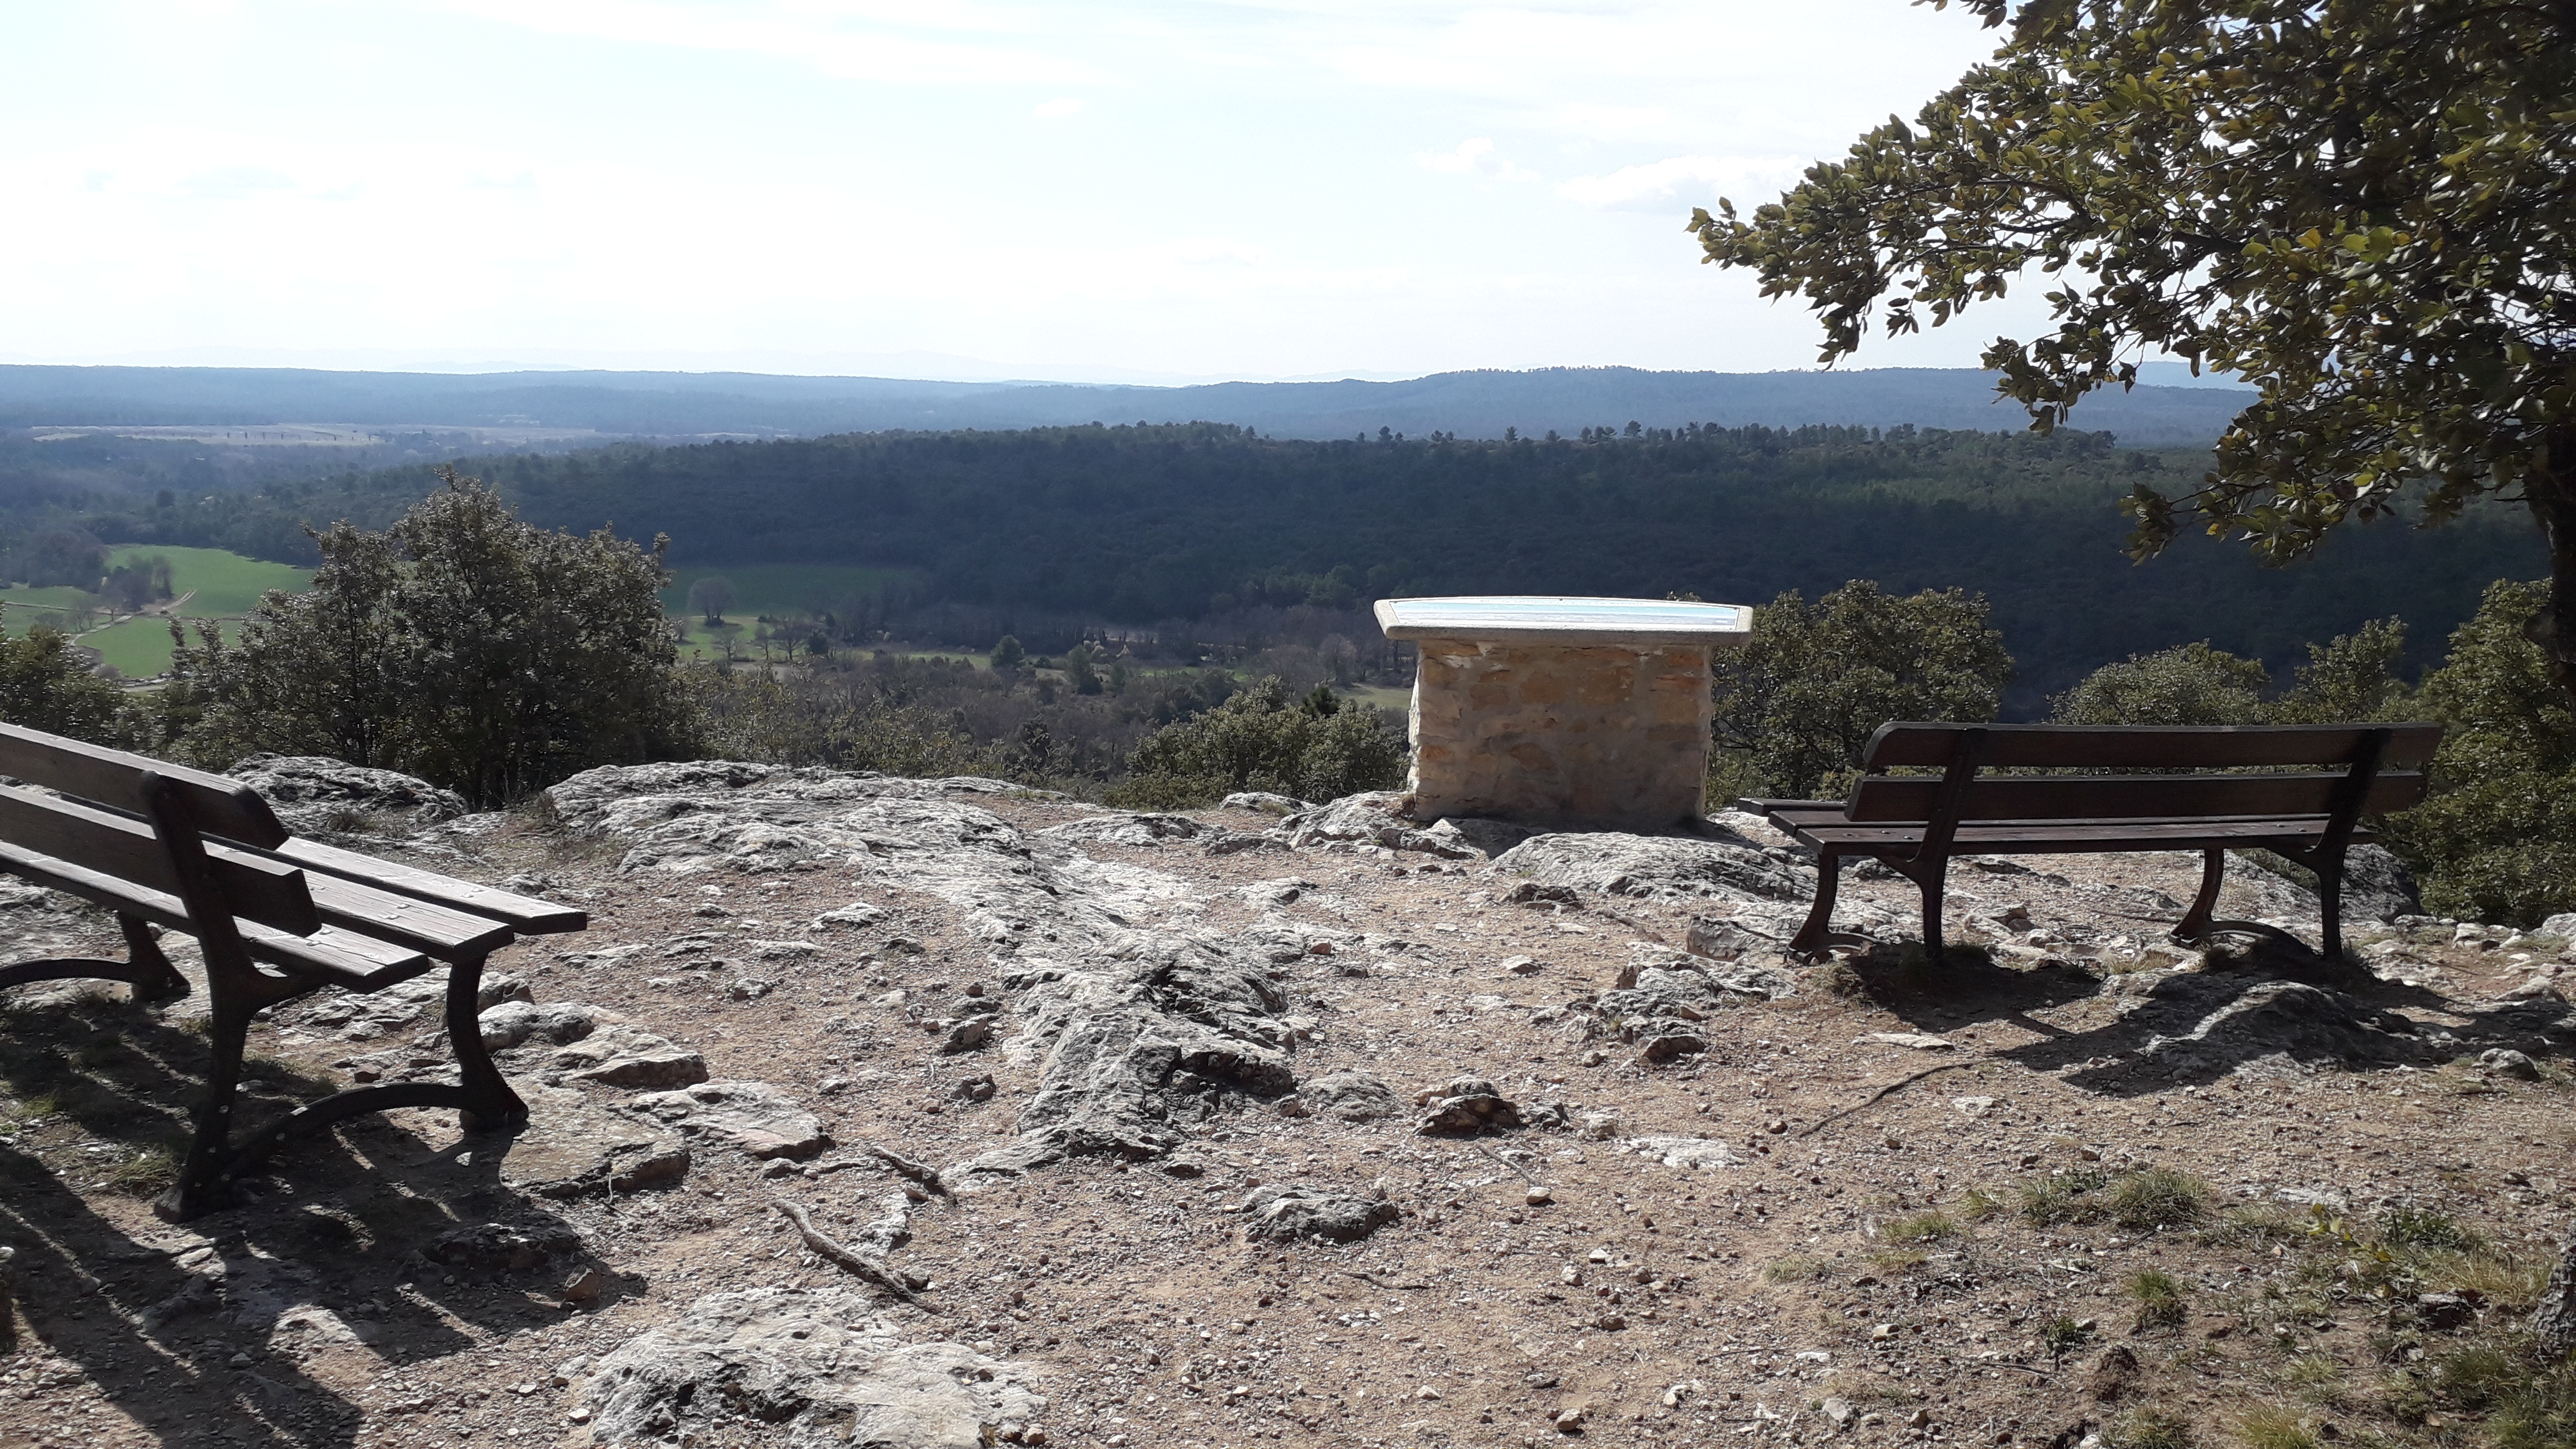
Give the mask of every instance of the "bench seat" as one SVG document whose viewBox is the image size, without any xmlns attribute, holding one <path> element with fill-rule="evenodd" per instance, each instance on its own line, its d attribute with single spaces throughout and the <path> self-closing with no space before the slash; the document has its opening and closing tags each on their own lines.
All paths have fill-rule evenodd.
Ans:
<svg viewBox="0 0 2576 1449">
<path fill-rule="evenodd" d="M 1864 772 L 1845 801 L 1749 798 L 1736 802 L 1818 853 L 1817 899 L 1792 948 L 1812 956 L 1826 945 L 1842 859 L 1872 857 L 1914 880 L 1923 894 L 1925 952 L 1937 962 L 1942 956 L 1941 906 L 1947 863 L 1956 854 L 2062 854 L 2198 849 L 2204 856 L 2203 884 L 2175 934 L 2189 941 L 2206 937 L 2229 849 L 2269 848 L 2314 871 L 2320 880 L 2326 955 L 2341 955 L 2339 892 L 2346 850 L 2374 839 L 2366 819 L 2417 804 L 2441 729 L 2429 724 L 2244 727 L 2022 726 L 1902 722 L 1881 726 L 1864 751 Z M 2285 764 L 2336 768 L 2280 771 Z"/>
<path fill-rule="evenodd" d="M 262 798 L 238 781 L 14 726 L 0 725 L 0 773 L 23 784 L 0 786 L 0 870 L 114 911 L 128 948 L 128 960 L 30 960 L 0 968 L 0 989 L 41 981 L 90 978 L 123 981 L 145 1002 L 184 996 L 191 986 L 162 953 L 151 928 L 182 931 L 199 941 L 208 985 L 213 1061 L 195 1135 L 175 1184 L 154 1206 L 165 1218 L 186 1219 L 221 1204 L 229 1180 L 287 1137 L 364 1113 L 398 1107 L 455 1107 L 469 1132 L 524 1123 L 527 1110 L 490 1061 L 477 1025 L 481 973 L 488 954 L 521 936 L 584 930 L 583 911 L 290 836 Z M 231 1119 L 249 1023 L 258 1011 L 327 987 L 370 993 L 441 968 L 447 971 L 443 1023 L 459 1081 L 359 1086 L 312 1102 L 237 1140 Z"/>
</svg>

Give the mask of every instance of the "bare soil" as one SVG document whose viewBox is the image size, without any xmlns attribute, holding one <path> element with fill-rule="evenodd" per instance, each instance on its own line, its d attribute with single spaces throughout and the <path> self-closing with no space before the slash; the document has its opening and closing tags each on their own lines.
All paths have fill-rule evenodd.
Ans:
<svg viewBox="0 0 2576 1449">
<path fill-rule="evenodd" d="M 1082 847 L 1096 859 L 1185 877 L 1211 930 L 1296 922 L 1310 946 L 1277 977 L 1311 1027 L 1294 1053 L 1299 1079 L 1359 1070 L 1411 1097 L 1463 1074 L 1488 1078 L 1526 1111 L 1561 1101 L 1575 1126 L 1441 1137 L 1218 1093 L 1171 1159 L 1073 1159 L 975 1194 L 924 1200 L 896 1262 L 928 1285 L 892 1323 L 1030 1364 L 1048 1408 L 1014 1436 L 1066 1446 L 1799 1442 L 2120 1445 L 2484 1442 L 2498 1402 L 2447 1368 L 2487 1344 L 2511 1354 L 2565 1229 L 2571 1134 L 2566 1044 L 2491 1003 L 2553 959 L 2560 944 L 2377 929 L 2354 934 L 2369 975 L 2251 935 L 2207 959 L 2162 939 L 2198 872 L 2183 855 L 2030 859 L 2031 873 L 1955 872 L 1952 960 L 1935 970 L 1906 942 L 1800 972 L 1797 996 L 1714 1014 L 1705 1054 L 1651 1067 L 1585 1008 L 1646 941 L 1677 949 L 1714 903 L 1585 896 L 1572 908 L 1512 905 L 1489 866 L 1375 849 L 1217 854 L 1184 843 Z M 873 1165 L 813 1175 L 702 1143 L 679 1185 L 571 1202 L 522 1198 L 499 1183 L 494 1138 L 461 1138 L 451 1113 L 401 1112 L 288 1144 L 239 1206 L 175 1227 L 149 1212 L 203 1061 L 187 1012 L 54 992 L 0 1012 L 0 1240 L 16 1250 L 10 1345 L 0 1356 L 0 1444 L 31 1447 L 587 1444 L 580 1368 L 712 1291 L 836 1279 L 769 1205 L 784 1197 L 846 1234 L 899 1179 Z M 591 1002 L 703 1053 L 714 1078 L 768 1081 L 824 1117 L 838 1165 L 874 1144 L 937 1166 L 1007 1141 L 1039 1070 L 990 1048 L 951 1055 L 921 1022 L 991 969 L 956 907 L 821 869 L 763 877 L 617 872 L 617 853 L 518 820 L 436 867 L 488 880 L 538 868 L 594 914 L 585 936 L 521 942 L 494 959 L 545 1001 Z M 2419 1027 L 2412 1061 L 2177 1058 L 2152 1049 L 2128 1009 L 2177 972 L 2239 981 L 2307 980 Z M 1278 1181 L 1384 1193 L 1404 1216 L 1356 1245 L 1248 1243 L 1233 1204 Z M 420 1248 L 462 1222 L 567 1224 L 605 1276 L 576 1300 L 560 1260 L 523 1270 L 429 1263 Z M 687 935 L 781 937 L 856 899 L 890 910 L 881 926 L 821 935 L 815 961 L 695 971 L 658 950 Z M 360 1046 L 268 1025 L 248 1121 L 348 1079 Z M 694 1420 L 690 1444 L 779 1444 L 790 1431 L 741 1414 Z M 988 808 L 1026 829 L 1100 812 L 1072 803 L 1002 799 Z M 2239 868 L 2220 914 L 2274 914 L 2281 889 Z M 1903 881 L 1847 881 L 1845 902 L 1913 920 Z M 1658 1138 L 1716 1142 L 1737 1165 L 1666 1166 Z M 2479 1068 L 2480 1051 L 2507 1042 L 2539 1063 L 2537 1081 Z M 558 959 L 625 943 L 657 948 L 602 963 Z M 89 917 L 82 949 L 113 953 L 111 924 Z"/>
</svg>

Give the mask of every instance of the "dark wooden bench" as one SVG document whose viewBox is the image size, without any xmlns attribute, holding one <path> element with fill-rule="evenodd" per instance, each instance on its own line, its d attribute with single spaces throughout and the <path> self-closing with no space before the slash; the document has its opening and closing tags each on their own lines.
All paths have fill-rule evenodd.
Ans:
<svg viewBox="0 0 2576 1449">
<path fill-rule="evenodd" d="M 0 870 L 114 911 L 129 949 L 128 960 L 64 959 L 30 961 L 0 968 L 0 989 L 49 980 L 98 979 L 126 982 L 140 1001 L 186 996 L 191 987 L 159 949 L 150 926 L 186 932 L 199 942 L 210 994 L 212 1063 L 194 1137 L 173 1186 L 154 1206 L 165 1218 L 184 1220 L 219 1204 L 229 1179 L 290 1136 L 375 1110 L 455 1106 L 468 1132 L 523 1125 L 527 1110 L 484 1051 L 478 1026 L 480 981 L 486 956 L 520 935 L 579 931 L 588 923 L 584 912 L 290 836 L 261 797 L 238 781 L 13 726 L 0 725 L 0 774 L 19 783 L 0 786 Z M 444 1026 L 459 1069 L 459 1083 L 396 1083 L 349 1089 L 310 1103 L 236 1141 L 232 1121 L 248 1026 L 260 1010 L 329 986 L 372 993 L 442 966 L 447 969 Z"/>
<path fill-rule="evenodd" d="M 2199 893 L 2173 934 L 2189 942 L 2207 937 L 2229 849 L 2268 848 L 2311 870 L 2319 877 L 2325 955 L 2341 957 L 2339 894 L 2347 848 L 2372 839 L 2366 820 L 2420 803 L 2441 726 L 2428 724 L 2225 727 L 2146 727 L 1889 723 L 1875 732 L 1864 753 L 1864 772 L 1846 801 L 1748 799 L 1738 802 L 1818 852 L 1819 880 L 1814 906 L 1791 948 L 1811 956 L 1825 948 L 1843 859 L 1873 857 L 1913 880 L 1922 891 L 1925 951 L 1936 963 L 1942 956 L 1942 902 L 1947 864 L 1957 854 L 2037 854 L 2199 849 L 2206 859 Z M 1892 774 L 1908 767 L 1940 773 Z"/>
</svg>

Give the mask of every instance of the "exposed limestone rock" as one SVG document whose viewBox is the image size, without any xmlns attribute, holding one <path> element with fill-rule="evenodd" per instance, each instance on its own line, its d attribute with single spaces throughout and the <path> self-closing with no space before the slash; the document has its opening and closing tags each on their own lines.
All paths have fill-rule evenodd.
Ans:
<svg viewBox="0 0 2576 1449">
<path fill-rule="evenodd" d="M 837 928 L 865 929 L 881 924 L 889 918 L 889 913 L 881 907 L 862 902 L 856 903 L 823 913 L 815 918 L 812 926 L 818 930 Z"/>
<path fill-rule="evenodd" d="M 1504 820 L 1467 816 L 1450 816 L 1436 821 L 1423 832 L 1427 838 L 1490 857 L 1499 856 L 1541 832 L 1537 827 Z"/>
<path fill-rule="evenodd" d="M 572 1081 L 631 1089 L 666 1089 L 704 1083 L 710 1075 L 702 1054 L 677 1045 L 660 1036 L 625 1025 L 613 1024 L 600 1027 L 592 1035 L 552 1053 L 547 1062 L 548 1069 Z"/>
<path fill-rule="evenodd" d="M 280 1026 L 354 1042 L 377 1040 L 401 1029 L 417 1026 L 438 1028 L 443 1010 L 447 975 L 435 970 L 371 993 L 350 993 L 334 987 L 285 1004 L 276 1010 Z M 532 996 L 526 983 L 514 974 L 494 972 L 484 975 L 478 982 L 478 1006 L 486 1012 L 507 1002 L 528 1003 Z"/>
<path fill-rule="evenodd" d="M 1184 815 L 1157 813 L 1124 813 L 1079 820 L 1044 828 L 1036 833 L 1042 838 L 1069 843 L 1098 843 L 1136 847 L 1155 847 L 1167 841 L 1190 841 L 1216 830 Z"/>
<path fill-rule="evenodd" d="M 2384 846 L 2361 844 L 2348 850 L 2340 901 L 2345 920 L 2387 923 L 2398 917 L 2422 913 L 2420 889 L 2410 869 Z"/>
<path fill-rule="evenodd" d="M 1714 1139 L 1683 1137 L 1642 1137 L 1625 1140 L 1620 1146 L 1619 1151 L 1639 1154 L 1667 1166 L 1689 1169 L 1709 1169 L 1740 1166 L 1743 1161 L 1726 1142 Z"/>
<path fill-rule="evenodd" d="M 1374 1076 L 1354 1071 L 1340 1071 L 1314 1078 L 1303 1084 L 1300 1094 L 1310 1099 L 1321 1110 L 1346 1121 L 1369 1121 L 1391 1116 L 1402 1110 L 1402 1101 L 1387 1084 Z"/>
<path fill-rule="evenodd" d="M 670 1091 L 639 1094 L 630 1107 L 682 1132 L 739 1147 L 754 1159 L 786 1158 L 800 1160 L 819 1154 L 830 1143 L 817 1118 L 765 1082 L 717 1079 Z"/>
<path fill-rule="evenodd" d="M 604 1356 L 587 1380 L 594 1443 L 674 1439 L 686 1431 L 730 1433 L 755 1426 L 784 1424 L 792 1446 L 854 1445 L 866 1449 L 979 1449 L 997 1442 L 1001 1425 L 1037 1419 L 1047 1400 L 1034 1391 L 1034 1371 L 1026 1364 L 992 1359 L 954 1342 L 903 1343 L 866 1297 L 833 1287 L 814 1291 L 768 1288 L 710 1295 L 692 1303 L 672 1326 L 647 1330 Z"/>
<path fill-rule="evenodd" d="M 1479 853 L 1454 833 L 1439 837 L 1420 827 L 1404 813 L 1410 797 L 1395 791 L 1377 791 L 1348 796 L 1312 811 L 1283 818 L 1278 829 L 1291 848 L 1307 849 L 1340 842 L 1363 842 L 1398 850 L 1421 851 L 1450 858 L 1467 858 Z"/>
<path fill-rule="evenodd" d="M 480 1036 L 486 1050 L 498 1051 L 513 1048 L 534 1038 L 558 1045 L 577 1042 L 593 1034 L 598 1024 L 595 1008 L 576 1003 L 549 1003 L 541 1007 L 529 1001 L 515 1000 L 503 1002 L 483 1011 L 479 1016 Z"/>
<path fill-rule="evenodd" d="M 2243 1069 L 2300 1071 L 2368 1064 L 2388 1065 L 2422 1060 L 2428 1048 L 2407 1018 L 2374 1009 L 2335 991 L 2302 982 L 2246 979 L 2204 972 L 2175 972 L 2155 984 L 2126 1012 L 2125 1025 L 2153 1033 L 2137 1051 L 2138 1058 L 2173 1073 L 2215 1077 Z"/>
<path fill-rule="evenodd" d="M 464 815 L 468 807 L 460 794 L 396 772 L 353 765 L 330 757 L 257 754 L 236 763 L 227 774 L 249 785 L 267 800 L 283 825 L 297 834 L 359 831 L 412 833 Z"/>
<path fill-rule="evenodd" d="M 1609 832 L 1540 834 L 1506 852 L 1494 861 L 1495 871 L 1547 885 L 1561 885 L 1581 891 L 1663 900 L 1714 897 L 1805 901 L 1813 896 L 1815 872 L 1783 847 L 1764 847 L 1734 833 L 1713 831 L 1707 835 L 1644 836 Z"/>
<path fill-rule="evenodd" d="M 1492 1081 L 1463 1075 L 1450 1081 L 1443 1087 L 1423 1093 L 1416 1101 L 1427 1109 L 1416 1129 L 1422 1135 L 1470 1133 L 1522 1125 L 1517 1105 L 1503 1097 Z"/>
<path fill-rule="evenodd" d="M 1286 998 L 1268 979 L 1265 956 L 1239 942 L 1139 925 L 1195 898 L 1178 878 L 1132 865 L 1090 859 L 1052 833 L 1024 834 L 984 809 L 942 795 L 974 792 L 957 781 L 931 782 L 722 762 L 595 769 L 547 792 L 547 806 L 564 824 L 628 843 L 622 871 L 764 870 L 805 860 L 845 863 L 872 885 L 931 893 L 958 907 L 992 952 L 995 975 L 1025 1031 L 1008 1050 L 1045 1055 L 1038 1088 L 1018 1119 L 1023 1138 L 951 1170 L 958 1182 L 1022 1171 L 1067 1152 L 1152 1156 L 1178 1145 L 1184 1126 L 1244 1097 L 1273 1098 L 1295 1089 Z M 1103 816 L 1121 828 L 1162 817 Z"/>
<path fill-rule="evenodd" d="M 1266 792 L 1237 792 L 1224 797 L 1219 808 L 1230 810 L 1241 810 L 1276 816 L 1281 816 L 1308 811 L 1315 808 L 1312 804 L 1281 794 Z"/>
<path fill-rule="evenodd" d="M 690 1170 L 691 1149 L 675 1134 L 594 1105 L 582 1092 L 514 1078 L 511 1085 L 531 1110 L 527 1127 L 491 1148 L 476 1147 L 473 1152 L 499 1152 L 499 1182 L 532 1196 L 563 1199 L 636 1191 L 679 1181 Z"/>
<path fill-rule="evenodd" d="M 1302 1185 L 1270 1184 L 1254 1189 L 1240 1209 L 1246 1215 L 1245 1238 L 1257 1241 L 1278 1241 L 1308 1238 L 1343 1243 L 1358 1241 L 1402 1216 L 1392 1203 L 1350 1193 Z"/>
</svg>

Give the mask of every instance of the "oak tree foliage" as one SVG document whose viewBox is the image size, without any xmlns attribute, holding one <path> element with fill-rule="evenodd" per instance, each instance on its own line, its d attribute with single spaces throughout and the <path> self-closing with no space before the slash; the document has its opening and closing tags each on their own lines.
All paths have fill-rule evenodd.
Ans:
<svg viewBox="0 0 2576 1449">
<path fill-rule="evenodd" d="M 2000 50 L 1906 121 L 1894 117 L 1747 219 L 1727 201 L 1690 219 L 1710 263 L 1755 270 L 1764 296 L 1801 295 L 1823 322 L 1825 362 L 1853 355 L 1874 323 L 1893 335 L 1935 325 L 2037 273 L 2053 317 L 2040 337 L 1995 339 L 1983 359 L 2043 432 L 2090 390 L 2136 382 L 2136 359 L 2152 350 L 2227 372 L 2260 391 L 2226 434 L 2200 487 L 2174 496 L 2143 482 L 2127 501 L 2138 558 L 2163 550 L 2189 517 L 2277 564 L 2306 555 L 2341 524 L 2392 515 L 2407 498 L 2424 523 L 2451 520 L 2483 495 L 2526 503 L 2549 537 L 2555 588 L 2529 625 L 2561 688 L 2576 687 L 2576 85 L 2576 0 L 1959 0 L 2004 36 Z"/>
<path fill-rule="evenodd" d="M 659 538 L 650 552 L 605 530 L 584 537 L 527 526 L 482 481 L 442 470 L 442 487 L 380 534 L 341 523 L 314 535 L 325 560 L 305 594 L 269 593 L 244 619 L 237 643 L 200 623 L 194 645 L 179 637 L 172 680 L 199 711 L 182 748 L 218 769 L 247 753 L 321 754 L 418 775 L 488 807 L 514 800 L 585 768 L 688 755 L 694 742 L 693 719 L 657 594 L 668 578 Z"/>
</svg>

